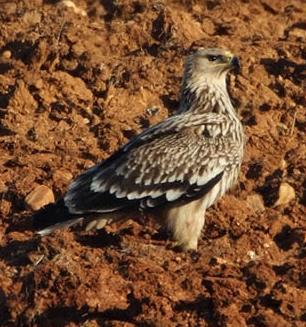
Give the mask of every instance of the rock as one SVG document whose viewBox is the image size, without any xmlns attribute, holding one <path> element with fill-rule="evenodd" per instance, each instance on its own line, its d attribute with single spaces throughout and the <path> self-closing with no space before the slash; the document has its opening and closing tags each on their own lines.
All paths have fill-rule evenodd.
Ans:
<svg viewBox="0 0 306 327">
<path fill-rule="evenodd" d="M 252 194 L 247 197 L 246 200 L 248 207 L 256 213 L 259 213 L 264 211 L 265 209 L 263 198 L 258 194 Z"/>
<path fill-rule="evenodd" d="M 4 51 L 3 51 L 1 56 L 2 56 L 3 59 L 10 59 L 12 55 L 11 51 L 10 50 L 6 50 Z"/>
<path fill-rule="evenodd" d="M 41 185 L 37 187 L 30 193 L 29 193 L 25 199 L 25 201 L 28 206 L 34 210 L 38 210 L 44 206 L 50 203 L 54 203 L 55 201 L 53 191 L 48 187 L 44 185 Z"/>
<path fill-rule="evenodd" d="M 257 259 L 257 255 L 255 251 L 249 250 L 248 252 L 247 250 L 247 255 L 251 261 L 253 261 Z"/>
<path fill-rule="evenodd" d="M 220 257 L 212 257 L 210 261 L 210 264 L 215 265 L 222 265 L 227 264 L 227 260 Z"/>
<path fill-rule="evenodd" d="M 76 15 L 77 14 L 84 16 L 87 16 L 86 11 L 76 6 L 76 5 L 73 1 L 69 0 L 62 0 L 60 3 L 61 6 L 69 8 L 72 8 Z"/>
<path fill-rule="evenodd" d="M 283 159 L 280 161 L 280 166 L 279 166 L 281 170 L 285 171 L 283 170 L 287 169 L 288 165 L 286 161 Z"/>
<path fill-rule="evenodd" d="M 295 198 L 295 192 L 294 188 L 287 183 L 281 183 L 279 190 L 279 194 L 278 199 L 273 206 L 274 207 L 276 207 L 282 205 L 286 205 Z"/>
</svg>

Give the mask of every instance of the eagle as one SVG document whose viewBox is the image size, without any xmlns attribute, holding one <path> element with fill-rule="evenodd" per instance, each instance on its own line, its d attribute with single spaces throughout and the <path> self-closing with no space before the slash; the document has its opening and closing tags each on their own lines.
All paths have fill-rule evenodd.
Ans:
<svg viewBox="0 0 306 327">
<path fill-rule="evenodd" d="M 33 222 L 42 237 L 57 229 L 84 221 L 87 225 L 87 229 L 102 228 L 108 224 L 119 221 L 135 213 L 152 216 L 169 231 L 176 246 L 184 251 L 197 249 L 205 219 L 205 211 L 230 188 L 237 182 L 244 151 L 244 131 L 238 115 L 232 104 L 227 88 L 227 72 L 239 68 L 239 59 L 227 50 L 218 48 L 200 48 L 187 57 L 182 81 L 179 107 L 173 115 L 161 122 L 148 128 L 133 138 L 107 159 L 84 172 L 73 180 L 64 196 L 55 203 L 46 206 L 33 215 Z"/>
</svg>

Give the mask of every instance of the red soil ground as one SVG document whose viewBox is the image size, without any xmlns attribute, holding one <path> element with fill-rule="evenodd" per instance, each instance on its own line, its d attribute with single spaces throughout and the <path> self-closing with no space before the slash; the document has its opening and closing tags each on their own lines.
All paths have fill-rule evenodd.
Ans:
<svg viewBox="0 0 306 327">
<path fill-rule="evenodd" d="M 305 232 L 306 178 L 305 111 L 306 7 L 304 1 L 257 0 L 253 1 L 219 1 L 75 0 L 75 5 L 86 14 L 65 7 L 58 1 L 29 0 L 25 1 L 1 1 L 0 8 L 0 291 L 0 326 L 306 326 L 306 259 Z M 39 185 L 48 185 L 58 197 L 64 193 L 72 177 L 108 156 L 141 130 L 163 119 L 177 108 L 182 66 L 186 53 L 199 46 L 216 46 L 228 48 L 240 57 L 243 66 L 240 76 L 230 76 L 230 91 L 243 121 L 248 140 L 239 189 L 227 195 L 209 210 L 198 254 L 178 253 L 168 248 L 154 221 L 129 221 L 120 227 L 97 232 L 85 233 L 79 228 L 57 232 L 40 240 L 34 236 L 29 217 L 31 210 L 25 205 L 25 196 Z M 286 182 L 295 190 L 295 199 L 276 207 L 280 184 Z"/>
</svg>

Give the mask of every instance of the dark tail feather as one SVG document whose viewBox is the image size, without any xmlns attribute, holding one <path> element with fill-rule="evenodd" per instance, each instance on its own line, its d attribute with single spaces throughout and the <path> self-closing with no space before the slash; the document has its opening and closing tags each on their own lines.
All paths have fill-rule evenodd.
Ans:
<svg viewBox="0 0 306 327">
<path fill-rule="evenodd" d="M 37 232 L 43 236 L 48 234 L 57 229 L 70 226 L 82 221 L 83 218 L 77 215 L 70 214 L 68 208 L 66 207 L 63 198 L 54 204 L 50 204 L 44 207 L 32 216 L 33 222 L 33 227 L 40 232 Z"/>
</svg>

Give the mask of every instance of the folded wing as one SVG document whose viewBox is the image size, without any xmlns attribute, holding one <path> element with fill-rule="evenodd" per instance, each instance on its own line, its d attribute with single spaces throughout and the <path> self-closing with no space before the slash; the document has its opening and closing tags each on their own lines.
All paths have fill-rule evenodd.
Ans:
<svg viewBox="0 0 306 327">
<path fill-rule="evenodd" d="M 206 115 L 191 115 L 185 114 L 172 117 L 142 133 L 101 164 L 94 167 L 78 177 L 71 185 L 64 199 L 66 205 L 71 213 L 78 214 L 93 212 L 109 212 L 132 206 L 137 206 L 143 209 L 156 207 L 169 202 L 192 199 L 201 196 L 207 192 L 220 181 L 225 171 L 231 163 L 232 154 L 237 152 L 237 144 L 227 144 L 226 134 L 229 130 L 226 118 L 222 115 L 210 113 Z"/>
</svg>

